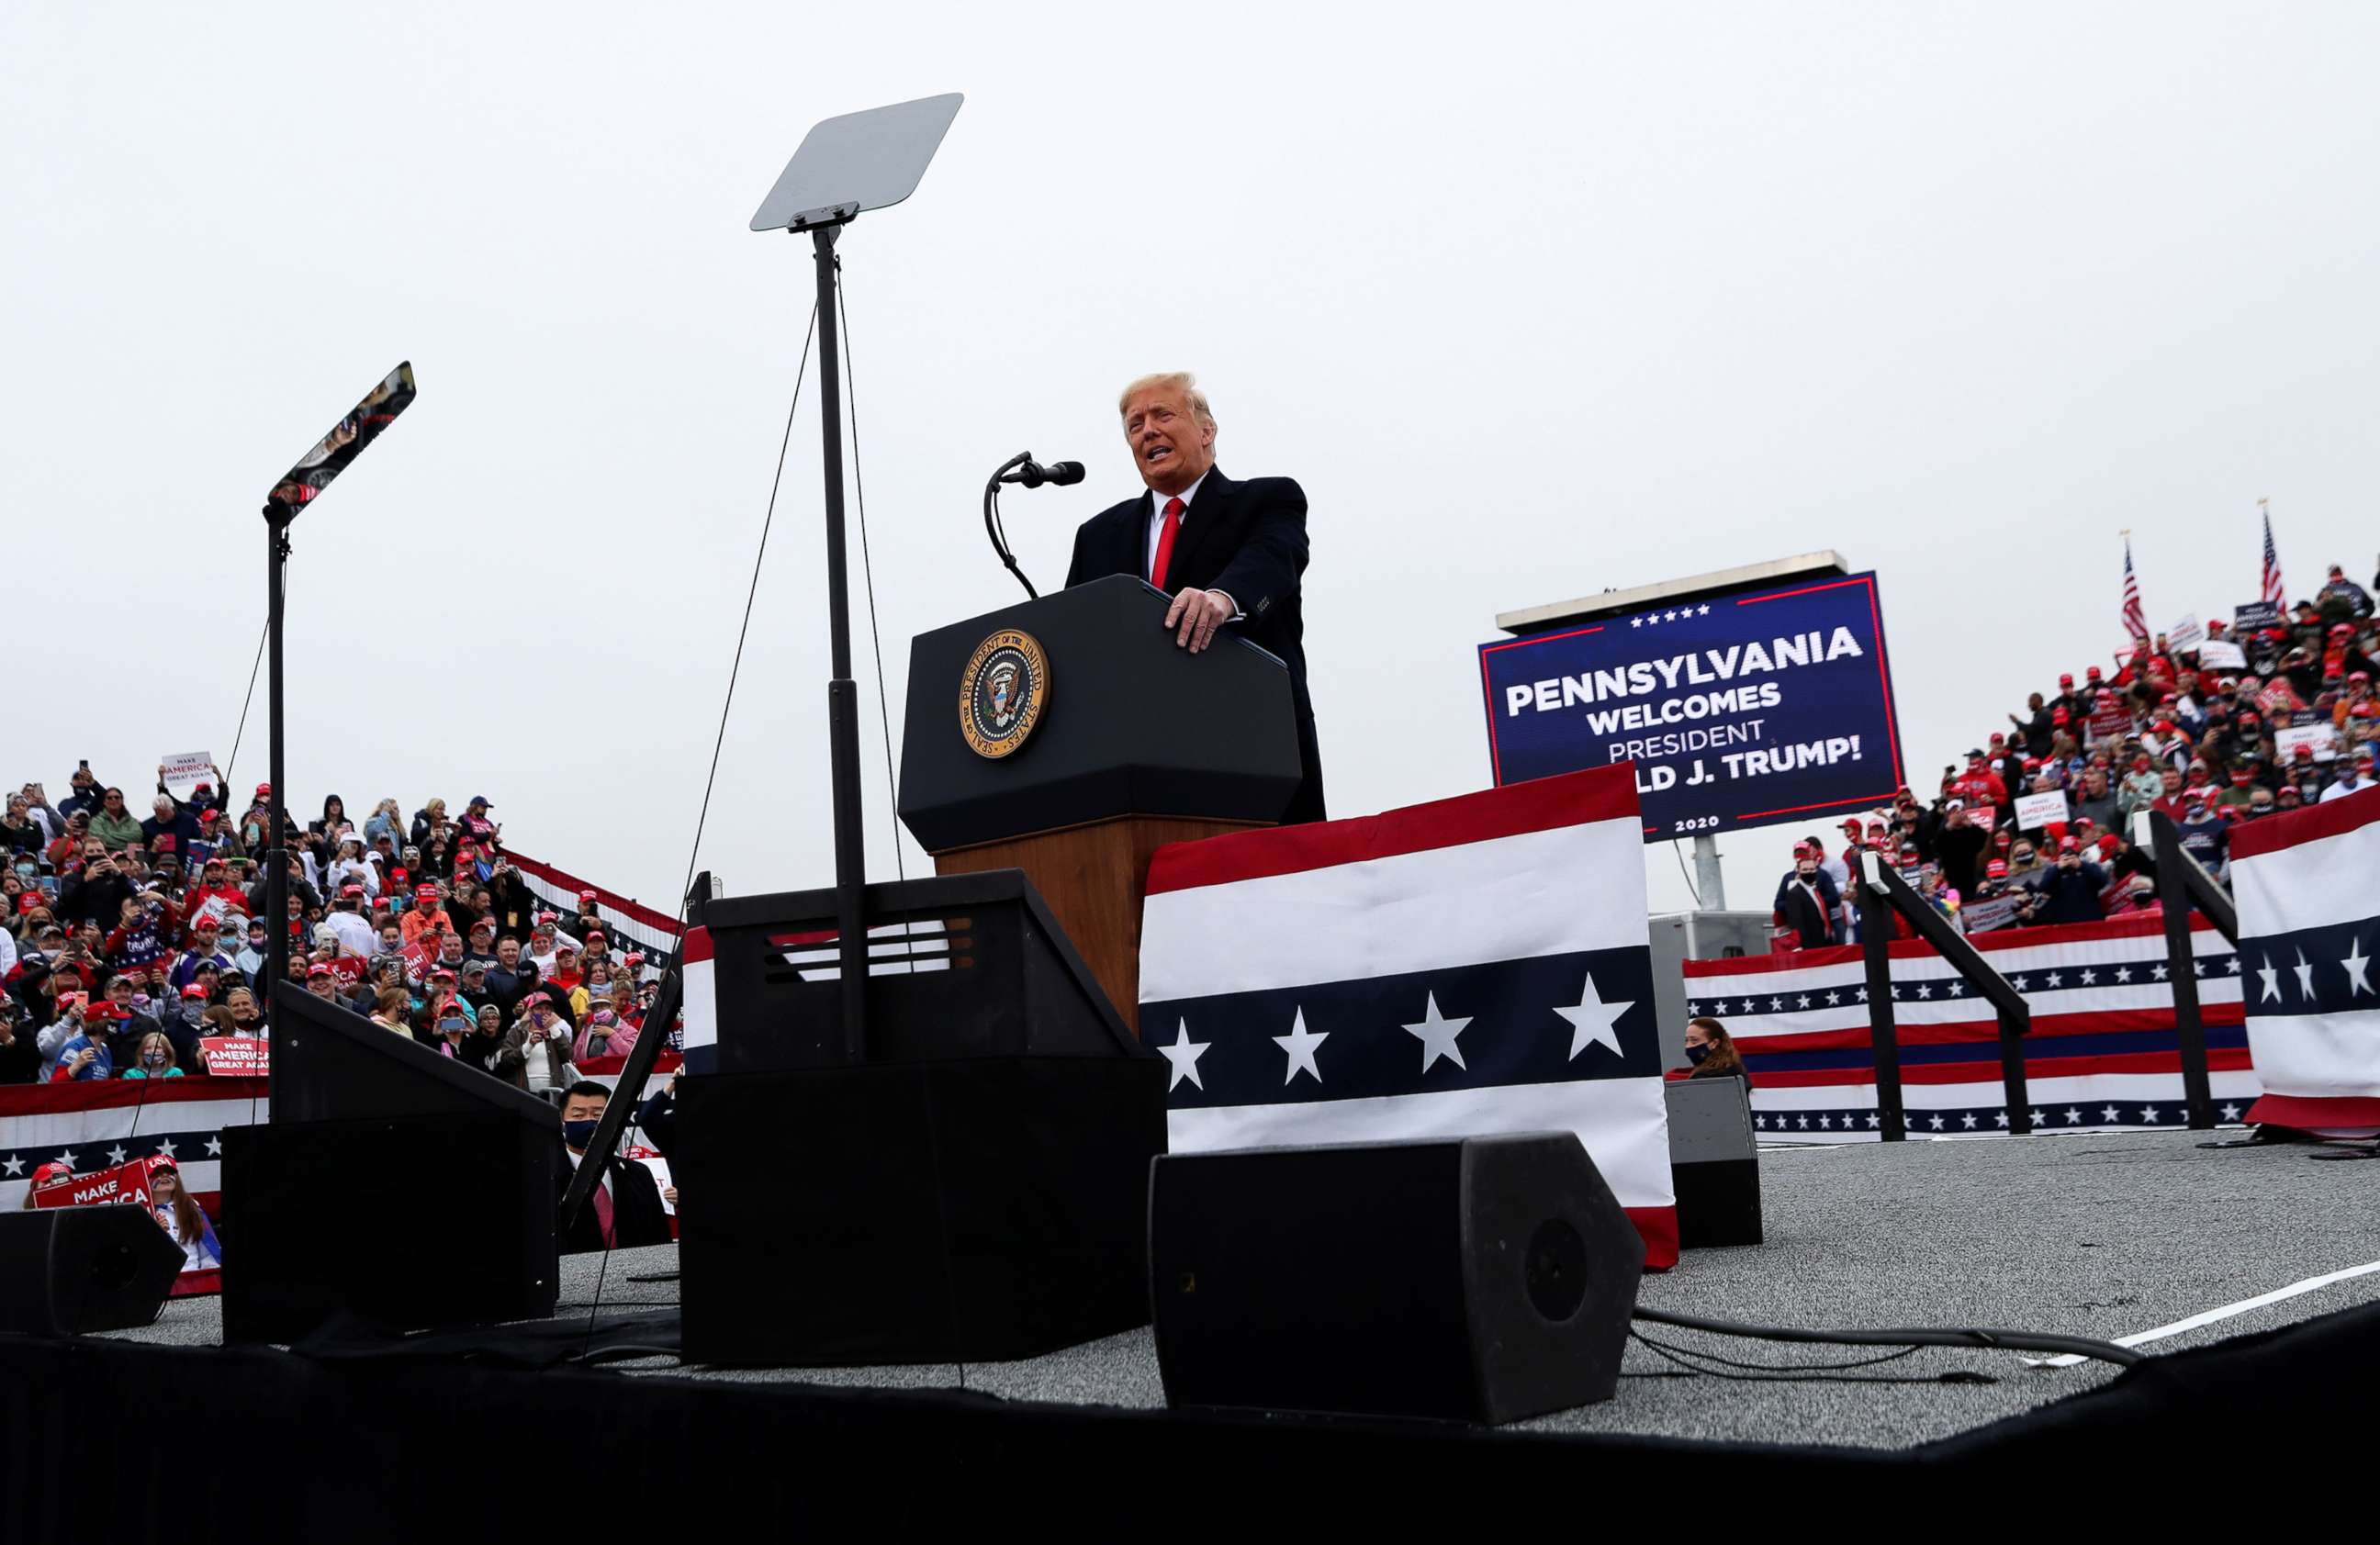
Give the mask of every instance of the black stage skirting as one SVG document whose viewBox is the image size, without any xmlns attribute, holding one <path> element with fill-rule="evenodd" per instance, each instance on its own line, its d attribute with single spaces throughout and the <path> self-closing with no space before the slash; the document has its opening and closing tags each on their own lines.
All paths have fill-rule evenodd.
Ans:
<svg viewBox="0 0 2380 1545">
<path fill-rule="evenodd" d="M 570 1366 L 537 1371 L 443 1356 L 322 1359 L 267 1349 L 160 1347 L 108 1339 L 0 1341 L 0 1540 L 346 1539 L 381 1532 L 478 1538 L 521 1529 L 613 1538 L 625 1522 L 748 1519 L 766 1527 L 867 1532 L 993 1526 L 1107 1538 L 1275 1528 L 1290 1520 L 1507 1527 L 1528 1518 L 1627 1519 L 1755 1513 L 1771 1519 L 1857 1518 L 1908 1480 L 1988 1480 L 1994 1490 L 1936 1495 L 1982 1526 L 2030 1496 L 2052 1512 L 2095 1493 L 2119 1517 L 2263 1487 L 2239 1458 L 2286 1444 L 2305 1477 L 2333 1471 L 2339 1442 L 2357 1443 L 2380 1382 L 2380 1304 L 2153 1359 L 2087 1393 L 1931 1445 L 1898 1450 L 1723 1445 L 1667 1439 L 1512 1432 L 1425 1424 L 1014 1403 L 980 1396 L 621 1373 Z"/>
</svg>

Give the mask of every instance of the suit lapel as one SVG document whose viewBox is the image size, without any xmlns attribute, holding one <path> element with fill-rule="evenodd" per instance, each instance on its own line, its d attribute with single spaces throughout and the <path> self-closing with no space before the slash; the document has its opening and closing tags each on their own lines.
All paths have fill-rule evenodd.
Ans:
<svg viewBox="0 0 2380 1545">
<path fill-rule="evenodd" d="M 1145 489 L 1142 496 L 1130 509 L 1126 531 L 1120 545 L 1120 552 L 1132 558 L 1132 565 L 1128 572 L 1146 580 L 1152 553 L 1149 547 L 1149 519 L 1152 495 Z"/>
<path fill-rule="evenodd" d="M 1227 514 L 1228 501 L 1238 486 L 1224 477 L 1218 467 L 1210 467 L 1187 511 L 1188 525 L 1177 535 L 1175 548 L 1169 565 L 1169 577 L 1194 572 L 1191 564 Z M 1179 590 L 1183 585 L 1175 582 L 1170 588 Z"/>
</svg>

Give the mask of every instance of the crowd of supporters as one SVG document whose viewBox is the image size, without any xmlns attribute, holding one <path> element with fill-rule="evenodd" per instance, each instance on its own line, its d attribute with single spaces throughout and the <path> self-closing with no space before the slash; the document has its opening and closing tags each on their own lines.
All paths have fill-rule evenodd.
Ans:
<svg viewBox="0 0 2380 1545">
<path fill-rule="evenodd" d="M 316 819 L 286 815 L 284 851 L 270 848 L 271 787 L 260 783 L 244 811 L 233 814 L 220 769 L 181 799 L 168 791 L 164 767 L 141 811 L 83 764 L 72 773 L 67 796 L 54 802 L 41 781 L 9 794 L 0 829 L 6 918 L 0 945 L 0 1083 L 176 1077 L 207 1071 L 206 1039 L 269 1035 L 265 864 L 285 865 L 291 927 L 288 977 L 307 991 L 523 1089 L 560 1097 L 581 1061 L 626 1052 L 644 1031 L 659 965 L 623 945 L 589 890 L 566 913 L 543 902 L 507 856 L 487 797 L 475 795 L 458 814 L 436 798 L 407 817 L 396 799 L 384 799 L 358 822 L 334 794 Z"/>
<path fill-rule="evenodd" d="M 1931 800 L 1904 786 L 1890 807 L 1841 822 L 1839 842 L 1815 833 L 1799 841 L 1772 908 L 1780 945 L 1811 948 L 1857 937 L 1850 882 L 1861 851 L 1875 850 L 1968 931 L 2089 921 L 2156 908 L 2149 863 L 2130 843 L 2135 812 L 2152 807 L 2173 818 L 2184 847 L 2219 881 L 2228 884 L 2229 832 L 2238 825 L 2374 787 L 2380 743 L 2380 626 L 2370 594 L 2334 566 L 2318 595 L 2251 627 L 2208 622 L 2204 639 L 2179 648 L 2161 634 L 2121 653 L 2111 675 L 2097 666 L 2059 676 L 2055 692 L 2038 692 L 1943 774 Z M 2019 801 L 2030 795 L 2055 797 L 2020 815 Z"/>
</svg>

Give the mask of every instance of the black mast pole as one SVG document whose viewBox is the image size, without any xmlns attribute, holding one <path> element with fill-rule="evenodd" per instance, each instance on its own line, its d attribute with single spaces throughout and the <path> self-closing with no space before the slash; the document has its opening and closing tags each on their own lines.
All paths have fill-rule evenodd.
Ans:
<svg viewBox="0 0 2380 1545">
<path fill-rule="evenodd" d="M 842 1032 L 845 1055 L 855 1064 L 866 1059 L 865 995 L 868 979 L 868 940 L 863 915 L 865 857 L 861 804 L 856 688 L 852 673 L 844 532 L 841 390 L 834 245 L 841 224 L 832 223 L 812 227 L 821 361 L 821 433 L 832 673 L 829 683 L 830 739 Z"/>
<path fill-rule="evenodd" d="M 269 502 L 263 511 L 268 528 L 268 778 L 270 784 L 267 849 L 265 858 L 267 945 L 267 974 L 260 996 L 269 1019 L 272 999 L 287 978 L 289 935 L 285 820 L 284 623 L 285 567 L 289 551 L 288 528 L 295 511 Z"/>
</svg>

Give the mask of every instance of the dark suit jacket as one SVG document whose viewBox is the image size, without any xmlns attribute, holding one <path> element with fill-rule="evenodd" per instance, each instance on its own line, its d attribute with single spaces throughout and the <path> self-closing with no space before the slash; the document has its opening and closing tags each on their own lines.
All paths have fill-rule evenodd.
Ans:
<svg viewBox="0 0 2380 1545">
<path fill-rule="evenodd" d="M 1283 817 L 1284 824 L 1325 819 L 1320 766 L 1304 653 L 1300 579 L 1308 559 L 1305 497 L 1295 480 L 1277 477 L 1234 482 L 1215 466 L 1198 488 L 1175 543 L 1164 588 L 1172 593 L 1187 587 L 1224 590 L 1245 614 L 1232 631 L 1282 659 L 1290 671 L 1305 778 Z M 1101 512 L 1079 526 L 1066 584 L 1071 586 L 1117 573 L 1146 576 L 1152 493 L 1147 491 Z"/>
<path fill-rule="evenodd" d="M 615 1157 L 610 1161 L 611 1189 L 613 1201 L 616 1243 L 623 1248 L 670 1242 L 671 1237 L 668 1216 L 663 1211 L 658 1185 L 645 1165 Z M 597 1252 L 604 1248 L 592 1196 L 561 1242 L 562 1253 Z M 574 1172 L 565 1156 L 560 1170 L 557 1202 L 565 1192 Z"/>
</svg>

